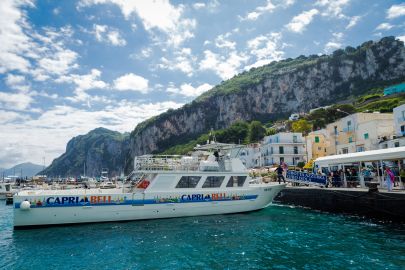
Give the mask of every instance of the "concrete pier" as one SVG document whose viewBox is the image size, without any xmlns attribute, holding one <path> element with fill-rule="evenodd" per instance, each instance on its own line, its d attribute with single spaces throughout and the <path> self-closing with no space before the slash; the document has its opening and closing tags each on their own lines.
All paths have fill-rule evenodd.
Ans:
<svg viewBox="0 0 405 270">
<path fill-rule="evenodd" d="M 336 213 L 344 213 L 375 218 L 383 220 L 390 220 L 394 221 L 405 222 L 405 190 L 396 190 L 392 192 L 383 191 L 371 192 L 367 189 L 357 188 L 330 188 L 308 187 L 287 187 L 276 197 L 274 201 L 279 203 L 306 207 L 317 210 Z"/>
</svg>

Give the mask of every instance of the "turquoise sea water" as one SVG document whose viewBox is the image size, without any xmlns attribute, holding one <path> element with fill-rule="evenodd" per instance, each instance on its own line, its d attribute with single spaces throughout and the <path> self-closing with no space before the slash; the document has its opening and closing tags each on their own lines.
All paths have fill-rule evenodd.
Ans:
<svg viewBox="0 0 405 270">
<path fill-rule="evenodd" d="M 25 231 L 12 231 L 12 207 L 3 205 L 4 201 L 0 201 L 0 269 L 371 269 L 405 269 L 405 225 L 381 224 L 359 218 L 340 215 L 327 214 L 299 208 L 274 205 L 266 209 L 253 213 L 128 222 L 124 223 L 109 223 L 38 229 Z"/>
</svg>

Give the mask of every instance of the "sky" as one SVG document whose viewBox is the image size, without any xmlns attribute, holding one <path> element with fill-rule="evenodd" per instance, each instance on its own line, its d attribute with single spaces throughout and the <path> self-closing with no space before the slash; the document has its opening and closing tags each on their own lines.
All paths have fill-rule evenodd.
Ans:
<svg viewBox="0 0 405 270">
<path fill-rule="evenodd" d="M 159 0 L 72 0 L 68 1 L 34 0 L 0 0 L 0 167 L 7 167 L 24 162 L 48 165 L 65 151 L 66 144 L 72 137 L 86 133 L 95 128 L 102 127 L 121 132 L 131 132 L 139 122 L 170 109 L 179 108 L 222 81 L 251 68 L 287 58 L 313 54 L 327 54 L 350 45 L 355 47 L 366 41 L 392 35 L 405 41 L 405 2 L 388 0 L 226 0 L 189 1 Z"/>
</svg>

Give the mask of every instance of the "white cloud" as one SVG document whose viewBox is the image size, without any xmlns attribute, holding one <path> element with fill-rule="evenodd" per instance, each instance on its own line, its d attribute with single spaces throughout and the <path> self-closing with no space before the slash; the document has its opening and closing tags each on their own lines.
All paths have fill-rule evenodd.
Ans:
<svg viewBox="0 0 405 270">
<path fill-rule="evenodd" d="M 403 36 L 397 36 L 397 40 L 398 39 L 404 42 L 405 44 L 405 35 L 401 35 Z"/>
<path fill-rule="evenodd" d="M 63 76 L 54 81 L 57 83 L 67 83 L 76 85 L 74 92 L 75 95 L 73 97 L 69 97 L 66 99 L 75 102 L 85 101 L 89 102 L 90 96 L 86 92 L 87 90 L 94 89 L 106 89 L 109 85 L 105 82 L 100 79 L 101 71 L 97 69 L 92 69 L 90 73 L 85 75 L 72 74 Z M 93 97 L 93 99 L 97 99 L 97 97 Z"/>
<path fill-rule="evenodd" d="M 92 69 L 90 73 L 86 75 L 81 75 L 73 74 L 68 76 L 64 76 L 62 77 L 58 80 L 55 82 L 66 82 L 73 83 L 78 87 L 76 88 L 82 90 L 97 89 L 103 89 L 109 86 L 108 85 L 108 84 L 103 81 L 99 79 L 101 75 L 101 71 L 97 69 Z"/>
<path fill-rule="evenodd" d="M 167 92 L 171 93 L 178 94 L 188 97 L 196 97 L 209 90 L 213 88 L 213 85 L 212 85 L 205 83 L 197 87 L 194 87 L 190 84 L 182 84 L 180 87 L 180 89 L 173 86 L 171 86 L 167 88 Z"/>
<path fill-rule="evenodd" d="M 8 123 L 13 122 L 30 119 L 31 118 L 27 115 L 20 113 L 14 112 L 12 111 L 0 110 L 0 125 L 3 125 Z"/>
<path fill-rule="evenodd" d="M 239 19 L 242 21 L 248 20 L 253 21 L 257 20 L 258 18 L 264 14 L 268 13 L 272 13 L 275 9 L 280 7 L 282 8 L 286 8 L 294 4 L 296 0 L 289 0 L 281 1 L 281 2 L 277 4 L 273 4 L 272 0 L 267 0 L 266 4 L 263 6 L 259 6 L 252 11 L 250 12 L 244 17 L 239 16 Z"/>
<path fill-rule="evenodd" d="M 6 78 L 6 84 L 11 87 L 15 85 L 16 85 L 20 84 L 25 83 L 25 77 L 20 75 L 18 75 L 8 74 Z"/>
<path fill-rule="evenodd" d="M 215 38 L 215 43 L 216 47 L 221 48 L 226 48 L 234 50 L 236 45 L 236 42 L 231 41 L 227 38 L 232 34 L 228 32 L 228 33 L 221 35 L 217 36 L 216 40 Z"/>
<path fill-rule="evenodd" d="M 102 25 L 94 24 L 93 27 L 95 36 L 97 40 L 97 41 L 110 43 L 111 45 L 118 46 L 124 46 L 127 44 L 125 39 L 122 38 L 121 35 L 118 30 L 111 28 L 110 28 L 106 25 Z"/>
<path fill-rule="evenodd" d="M 193 19 L 188 19 L 182 18 L 184 11 L 184 6 L 180 5 L 176 7 L 170 4 L 169 0 L 143 1 L 119 0 L 81 0 L 78 5 L 79 9 L 83 7 L 98 4 L 114 4 L 118 6 L 126 19 L 128 20 L 132 15 L 136 14 L 142 21 L 144 28 L 148 31 L 153 33 L 154 29 L 167 34 L 168 40 L 167 40 L 170 45 L 178 46 L 187 39 L 194 37 L 192 31 L 196 25 L 196 21 Z"/>
<path fill-rule="evenodd" d="M 48 73 L 56 75 L 62 75 L 67 73 L 71 70 L 79 66 L 75 63 L 78 57 L 77 53 L 68 49 L 55 52 L 52 54 L 48 53 L 47 57 L 41 58 L 38 62 L 39 69 L 44 73 Z"/>
<path fill-rule="evenodd" d="M 11 71 L 17 71 L 24 74 L 28 74 L 33 76 L 35 80 L 46 80 L 53 76 L 60 76 L 73 69 L 78 67 L 76 61 L 79 55 L 65 47 L 65 42 L 70 42 L 72 39 L 73 31 L 71 27 L 63 27 L 58 29 L 46 27 L 41 29 L 42 34 L 31 28 L 24 10 L 27 7 L 34 7 L 33 2 L 28 0 L 14 1 L 8 0 L 0 1 L 0 73 L 5 73 Z"/>
<path fill-rule="evenodd" d="M 204 8 L 206 5 L 205 3 L 198 2 L 193 4 L 193 8 L 197 10 L 200 9 Z"/>
<path fill-rule="evenodd" d="M 403 3 L 396 5 L 392 5 L 387 11 L 387 18 L 389 19 L 393 19 L 398 17 L 403 16 L 405 15 L 405 3 Z"/>
<path fill-rule="evenodd" d="M 388 23 L 383 23 L 379 24 L 376 28 L 376 30 L 388 30 L 394 27 L 394 26 Z"/>
<path fill-rule="evenodd" d="M 302 12 L 302 13 L 294 17 L 289 24 L 286 25 L 287 29 L 293 32 L 300 33 L 302 33 L 305 29 L 306 26 L 312 21 L 314 16 L 318 14 L 320 12 L 316 9 L 310 9 L 312 10 Z"/>
<path fill-rule="evenodd" d="M 315 7 L 316 6 L 324 7 L 324 9 L 321 13 L 322 16 L 330 17 L 334 17 L 342 19 L 344 19 L 348 17 L 342 13 L 344 8 L 350 3 L 350 0 L 319 0 L 315 3 Z"/>
<path fill-rule="evenodd" d="M 325 44 L 324 52 L 326 53 L 330 53 L 330 52 L 340 48 L 344 45 L 342 45 L 343 33 L 339 32 L 337 33 L 333 33 L 332 36 L 333 36 L 330 41 Z"/>
<path fill-rule="evenodd" d="M 180 50 L 175 52 L 174 54 L 174 58 L 170 60 L 165 57 L 160 58 L 160 62 L 157 66 L 158 68 L 170 70 L 178 70 L 186 74 L 190 77 L 193 75 L 194 72 L 193 63 L 198 59 L 194 56 L 193 56 L 190 48 L 183 48 Z"/>
<path fill-rule="evenodd" d="M 20 75 L 18 75 L 8 74 L 5 80 L 6 85 L 13 89 L 15 89 L 20 91 L 26 93 L 30 90 L 30 86 L 27 83 L 24 76 Z"/>
<path fill-rule="evenodd" d="M 32 97 L 30 95 L 22 93 L 10 93 L 0 92 L 0 108 L 4 109 L 13 110 L 26 110 L 33 101 Z"/>
<path fill-rule="evenodd" d="M 354 16 L 348 19 L 350 19 L 350 20 L 348 25 L 346 26 L 346 30 L 351 28 L 353 27 L 358 23 L 361 18 L 361 16 Z"/>
<path fill-rule="evenodd" d="M 22 72 L 27 72 L 31 66 L 30 60 L 26 59 L 25 55 L 31 48 L 31 40 L 24 32 L 24 28 L 20 25 L 26 24 L 26 15 L 20 9 L 21 6 L 35 6 L 31 1 L 17 2 L 9 0 L 4 0 L 0 2 L 0 41 L 1 39 L 0 48 L 0 73 L 4 73 L 13 70 L 18 70 Z"/>
<path fill-rule="evenodd" d="M 248 41 L 247 43 L 249 51 L 252 54 L 256 57 L 256 62 L 244 68 L 247 70 L 253 67 L 261 66 L 269 63 L 273 61 L 277 61 L 281 60 L 285 53 L 281 50 L 283 45 L 280 45 L 281 37 L 282 37 L 280 33 L 274 33 L 267 34 L 266 36 L 262 35 Z"/>
<path fill-rule="evenodd" d="M 241 65 L 246 62 L 249 58 L 244 53 L 240 54 L 235 51 L 232 51 L 227 54 L 221 55 L 216 54 L 209 50 L 204 50 L 204 59 L 200 62 L 199 66 L 200 70 L 211 70 L 213 71 L 224 80 L 230 78 L 236 74 L 239 70 Z"/>
<path fill-rule="evenodd" d="M 150 48 L 144 48 L 138 53 L 134 53 L 130 54 L 130 58 L 134 60 L 138 59 L 139 60 L 145 59 L 150 57 L 152 54 L 152 49 Z"/>
<path fill-rule="evenodd" d="M 114 83 L 113 88 L 117 90 L 123 91 L 128 90 L 136 91 L 140 92 L 144 94 L 148 92 L 149 91 L 148 84 L 148 80 L 142 77 L 132 73 L 128 73 L 114 80 Z"/>
<path fill-rule="evenodd" d="M 0 122 L 2 126 L 8 132 L 0 132 L 0 167 L 8 167 L 23 162 L 30 161 L 38 164 L 42 164 L 42 157 L 45 157 L 47 164 L 64 152 L 68 141 L 75 136 L 86 133 L 93 129 L 101 126 L 110 129 L 121 132 L 127 132 L 133 130 L 137 124 L 149 118 L 162 113 L 170 109 L 175 109 L 180 107 L 184 104 L 170 101 L 154 103 L 146 103 L 132 102 L 125 100 L 120 100 L 104 107 L 102 111 L 92 111 L 66 106 L 56 106 L 47 110 L 39 115 L 38 117 L 32 118 L 23 113 L 16 113 L 8 111 L 0 111 Z"/>
</svg>

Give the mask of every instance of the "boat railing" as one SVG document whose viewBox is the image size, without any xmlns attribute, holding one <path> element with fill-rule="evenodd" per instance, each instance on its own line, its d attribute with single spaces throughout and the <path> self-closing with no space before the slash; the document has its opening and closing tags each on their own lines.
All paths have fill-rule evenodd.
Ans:
<svg viewBox="0 0 405 270">
<path fill-rule="evenodd" d="M 191 156 L 169 155 L 145 155 L 141 156 L 135 157 L 134 163 L 135 171 L 197 171 L 204 170 L 201 166 L 201 162 L 207 160 L 201 156 Z M 212 168 L 208 168 L 205 170 L 226 171 L 231 171 L 231 167 L 230 160 L 225 160 L 221 158 L 218 162 L 216 167 Z"/>
</svg>

